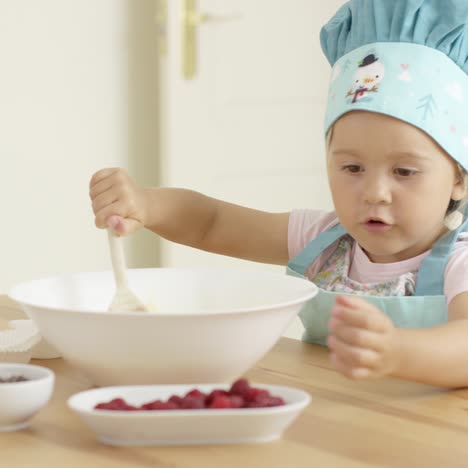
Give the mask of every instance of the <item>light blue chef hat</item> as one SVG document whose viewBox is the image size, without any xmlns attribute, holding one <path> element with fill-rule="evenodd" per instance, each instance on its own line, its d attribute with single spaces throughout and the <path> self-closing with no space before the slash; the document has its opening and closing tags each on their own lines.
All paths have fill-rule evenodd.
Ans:
<svg viewBox="0 0 468 468">
<path fill-rule="evenodd" d="M 321 30 L 321 46 L 333 68 L 329 93 L 325 127 L 327 132 L 337 119 L 346 113 L 355 110 L 364 110 L 386 114 L 407 122 L 425 131 L 463 167 L 468 171 L 468 0 L 349 0 Z"/>
</svg>

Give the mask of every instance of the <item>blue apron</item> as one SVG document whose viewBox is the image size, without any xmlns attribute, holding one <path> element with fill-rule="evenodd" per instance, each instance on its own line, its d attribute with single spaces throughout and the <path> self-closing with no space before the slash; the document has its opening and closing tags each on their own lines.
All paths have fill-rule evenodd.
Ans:
<svg viewBox="0 0 468 468">
<path fill-rule="evenodd" d="M 444 276 L 447 263 L 459 234 L 468 230 L 468 208 L 466 209 L 464 222 L 457 230 L 448 232 L 435 243 L 430 253 L 423 261 L 418 273 L 415 296 L 363 296 L 369 302 L 375 305 L 390 318 L 396 327 L 407 328 L 421 328 L 432 327 L 447 322 L 448 309 L 444 292 Z M 337 295 L 346 295 L 346 294 L 327 291 L 319 288 L 318 294 L 306 303 L 298 313 L 305 329 L 302 337 L 302 341 L 325 345 L 328 334 L 328 324 L 333 306 Z M 319 235 L 307 245 L 303 251 L 288 263 L 287 274 L 305 279 L 305 273 L 322 252 L 342 237 L 347 234 L 341 224 L 337 224 Z"/>
</svg>

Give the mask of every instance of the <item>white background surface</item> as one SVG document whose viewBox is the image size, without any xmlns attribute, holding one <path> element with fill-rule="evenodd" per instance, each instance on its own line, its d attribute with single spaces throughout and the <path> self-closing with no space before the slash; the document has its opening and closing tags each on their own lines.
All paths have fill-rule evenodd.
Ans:
<svg viewBox="0 0 468 468">
<path fill-rule="evenodd" d="M 95 228 L 88 196 L 88 182 L 93 172 L 105 166 L 126 166 L 146 184 L 156 179 L 157 165 L 157 83 L 153 0 L 0 0 L 0 49 L 1 65 L 0 94 L 0 195 L 1 228 L 0 233 L 0 292 L 6 292 L 15 282 L 63 272 L 110 269 L 110 262 L 105 233 Z M 130 263 L 156 263 L 156 243 L 155 238 L 142 234 L 129 242 Z"/>
</svg>

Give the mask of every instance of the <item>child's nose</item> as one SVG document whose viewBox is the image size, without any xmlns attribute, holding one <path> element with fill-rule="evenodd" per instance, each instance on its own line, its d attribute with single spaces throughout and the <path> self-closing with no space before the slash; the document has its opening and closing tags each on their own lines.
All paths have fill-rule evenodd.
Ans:
<svg viewBox="0 0 468 468">
<path fill-rule="evenodd" d="M 370 204 L 390 204 L 392 200 L 392 196 L 391 187 L 388 181 L 383 177 L 368 176 L 365 182 L 364 192 L 363 190 L 365 201 Z"/>
</svg>

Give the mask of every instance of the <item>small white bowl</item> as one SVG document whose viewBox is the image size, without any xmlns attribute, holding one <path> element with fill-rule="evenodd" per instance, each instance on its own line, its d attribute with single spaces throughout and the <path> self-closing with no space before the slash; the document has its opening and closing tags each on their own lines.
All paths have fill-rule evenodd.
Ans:
<svg viewBox="0 0 468 468">
<path fill-rule="evenodd" d="M 173 394 L 182 396 L 188 391 L 196 388 L 204 392 L 209 392 L 215 388 L 228 389 L 229 385 L 206 384 L 202 385 L 168 385 L 103 387 L 78 393 L 68 398 L 68 406 L 77 413 L 96 435 L 98 440 L 108 445 L 125 446 L 156 446 L 261 443 L 279 439 L 287 428 L 311 401 L 310 395 L 302 390 L 283 386 L 255 384 L 255 387 L 268 389 L 272 395 L 282 397 L 286 404 L 282 406 L 262 408 L 177 410 L 129 411 L 96 410 L 94 405 L 119 397 L 124 398 L 128 403 L 137 405 L 157 399 L 166 399 Z"/>
<path fill-rule="evenodd" d="M 52 394 L 55 378 L 54 374 L 50 369 L 40 366 L 25 364 L 0 363 L 0 379 L 6 379 L 15 376 L 22 376 L 29 380 L 25 381 L 6 383 L 0 383 L 0 431 L 13 431 L 25 428 L 29 425 L 33 416 L 43 407 L 48 403 Z"/>
</svg>

